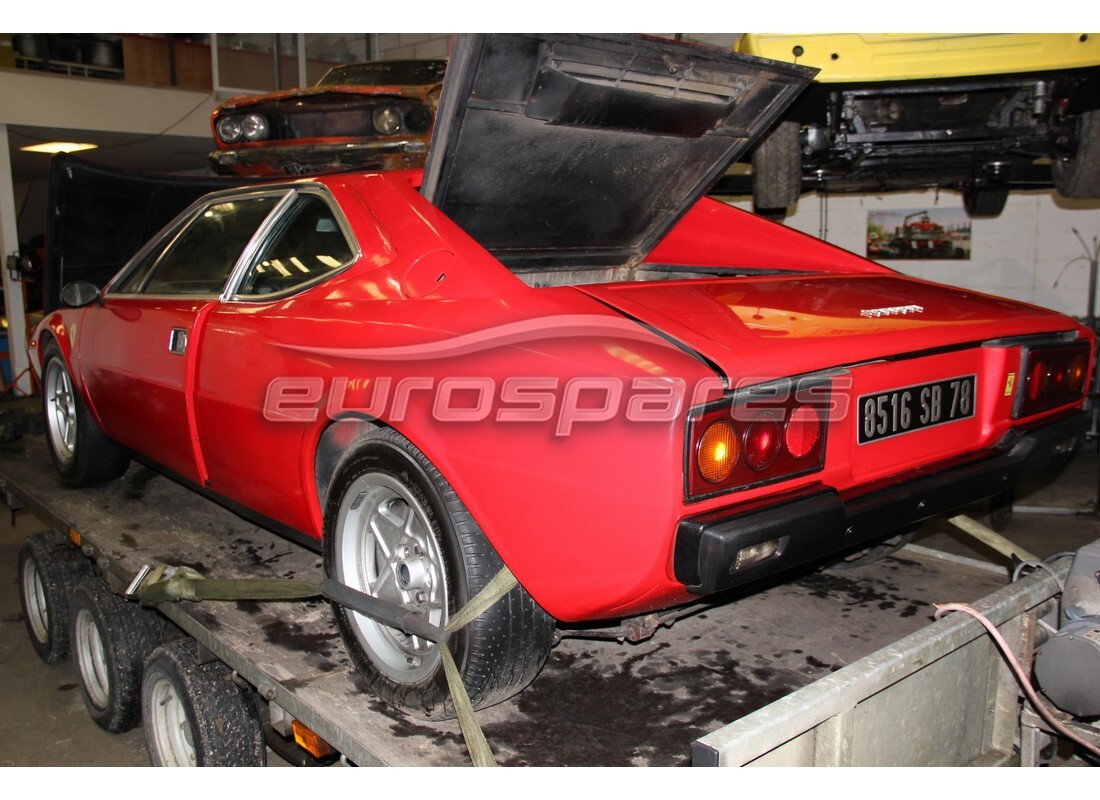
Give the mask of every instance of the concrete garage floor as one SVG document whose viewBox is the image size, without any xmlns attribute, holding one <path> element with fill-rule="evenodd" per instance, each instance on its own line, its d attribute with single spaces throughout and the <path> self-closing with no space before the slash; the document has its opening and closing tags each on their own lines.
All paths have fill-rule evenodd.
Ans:
<svg viewBox="0 0 1100 800">
<path fill-rule="evenodd" d="M 813 573 L 738 601 L 734 606 L 708 610 L 677 623 L 637 646 L 568 637 L 553 651 L 542 676 L 516 699 L 482 715 L 486 733 L 502 765 L 675 765 L 687 763 L 689 741 L 925 625 L 930 620 L 931 602 L 978 599 L 994 589 L 1001 579 L 971 569 L 963 590 L 951 567 L 911 558 L 903 554 L 855 571 Z M 46 665 L 37 658 L 28 640 L 20 610 L 16 572 L 18 550 L 25 536 L 45 527 L 26 512 L 15 516 L 0 512 L 0 580 L 0 674 L 4 681 L 0 719 L 0 766 L 148 766 L 142 729 L 118 735 L 105 734 L 87 716 L 72 664 Z M 1035 486 L 1016 505 L 1046 508 L 1059 513 L 1016 513 L 1003 535 L 1040 556 L 1073 549 L 1100 538 L 1100 521 L 1093 513 L 1100 459 L 1090 446 L 1056 478 Z M 914 544 L 1001 565 L 1003 558 L 939 521 L 923 528 Z M 0 445 L 0 471 L 17 470 L 27 451 L 18 441 Z M 1078 759 L 1055 759 L 1054 766 L 1082 765 Z M 617 691 L 629 680 L 630 692 Z"/>
</svg>

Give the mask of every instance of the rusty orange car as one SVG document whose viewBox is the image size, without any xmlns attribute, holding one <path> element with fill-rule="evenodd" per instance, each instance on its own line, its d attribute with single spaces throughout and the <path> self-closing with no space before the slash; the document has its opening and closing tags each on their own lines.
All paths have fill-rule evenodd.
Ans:
<svg viewBox="0 0 1100 800">
<path fill-rule="evenodd" d="M 283 177 L 349 169 L 380 170 L 421 168 L 424 164 L 446 64 L 446 60 L 397 60 L 368 62 L 334 67 L 314 87 L 230 98 L 212 113 L 211 124 L 217 149 L 208 155 L 216 173 L 244 176 Z"/>
</svg>

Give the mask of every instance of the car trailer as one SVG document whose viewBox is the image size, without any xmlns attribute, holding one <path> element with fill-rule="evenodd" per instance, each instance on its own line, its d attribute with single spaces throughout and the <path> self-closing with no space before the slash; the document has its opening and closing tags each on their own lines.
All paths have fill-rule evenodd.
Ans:
<svg viewBox="0 0 1100 800">
<path fill-rule="evenodd" d="M 1018 702 L 1018 693 L 979 625 L 956 614 L 934 622 L 934 602 L 965 601 L 988 611 L 1026 657 L 1036 641 L 1036 619 L 1058 605 L 1059 585 L 1043 569 L 1006 586 L 1005 570 L 913 547 L 857 569 L 818 571 L 728 602 L 706 605 L 676 622 L 653 616 L 615 630 L 567 629 L 535 684 L 507 702 L 477 713 L 481 728 L 501 765 L 596 766 L 780 763 L 979 764 L 1036 762 L 1047 724 Z M 263 764 L 266 744 L 285 761 L 299 765 L 462 766 L 471 763 L 458 721 L 426 721 L 393 711 L 365 690 L 345 653 L 325 600 L 166 601 L 148 609 L 122 597 L 146 569 L 167 566 L 221 580 L 268 579 L 321 583 L 321 556 L 257 526 L 157 473 L 136 465 L 117 483 L 76 491 L 60 485 L 39 436 L 27 436 L 24 461 L 0 462 L 0 482 L 10 508 L 29 510 L 50 529 L 29 537 L 21 550 L 20 581 L 32 643 L 45 661 L 73 660 L 87 709 L 102 729 L 117 733 L 143 723 L 154 764 Z M 897 720 L 897 703 L 910 703 L 914 693 L 945 698 L 925 717 L 910 722 L 939 745 L 919 756 L 883 747 L 866 757 L 863 742 L 892 739 L 879 735 Z M 931 674 L 934 692 L 907 680 L 911 675 Z M 960 693 L 970 700 L 958 714 L 950 710 Z"/>
</svg>

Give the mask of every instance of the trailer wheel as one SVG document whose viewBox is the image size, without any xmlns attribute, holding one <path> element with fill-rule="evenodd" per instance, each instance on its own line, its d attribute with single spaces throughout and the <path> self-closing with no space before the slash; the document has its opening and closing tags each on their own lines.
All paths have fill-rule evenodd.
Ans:
<svg viewBox="0 0 1100 800">
<path fill-rule="evenodd" d="M 93 578 L 82 581 L 74 592 L 71 603 L 71 644 L 74 660 L 78 668 L 81 692 L 89 715 L 98 726 L 111 733 L 120 733 L 136 727 L 141 722 L 141 680 L 145 660 L 161 641 L 161 633 L 155 612 L 126 601 L 111 591 L 103 581 Z"/>
<path fill-rule="evenodd" d="M 29 536 L 21 547 L 18 560 L 20 598 L 23 616 L 32 645 L 41 659 L 48 663 L 60 663 L 68 657 L 70 647 L 69 630 L 70 600 L 75 586 L 81 578 L 91 574 L 91 567 L 88 561 L 68 543 L 66 539 L 55 531 L 46 531 Z"/>
<path fill-rule="evenodd" d="M 327 576 L 355 589 L 419 613 L 440 628 L 503 568 L 501 559 L 446 480 L 414 445 L 390 428 L 374 430 L 339 468 L 328 496 L 325 519 L 324 562 Z M 502 702 L 524 688 L 538 675 L 552 644 L 554 622 L 522 587 L 517 586 L 477 619 L 453 635 L 448 644 L 475 709 Z M 402 710 L 430 718 L 454 717 L 439 648 L 434 644 L 334 604 L 334 615 L 349 655 L 368 685 L 386 702 Z"/>
<path fill-rule="evenodd" d="M 129 464 L 129 455 L 104 433 L 87 409 L 74 385 L 68 368 L 56 342 L 50 341 L 44 349 L 42 392 L 47 444 L 51 459 L 62 479 L 67 485 L 77 487 L 99 484 L 118 478 L 125 472 Z"/>
<path fill-rule="evenodd" d="M 1076 153 L 1071 160 L 1054 160 L 1051 165 L 1052 177 L 1056 189 L 1061 196 L 1068 199 L 1094 199 L 1100 196 L 1100 109 L 1082 114 L 1078 122 L 1078 141 Z"/>
<path fill-rule="evenodd" d="M 222 662 L 196 663 L 197 644 L 192 639 L 179 639 L 157 647 L 146 662 L 142 682 L 142 709 L 146 742 L 153 766 L 265 766 L 266 748 L 255 700 L 234 681 L 232 673 Z"/>
</svg>

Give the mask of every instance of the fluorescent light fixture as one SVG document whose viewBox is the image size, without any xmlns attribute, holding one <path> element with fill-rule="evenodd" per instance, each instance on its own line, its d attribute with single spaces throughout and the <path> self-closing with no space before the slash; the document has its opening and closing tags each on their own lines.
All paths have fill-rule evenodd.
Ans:
<svg viewBox="0 0 1100 800">
<path fill-rule="evenodd" d="M 22 151 L 52 154 L 77 152 L 85 150 L 96 149 L 99 145 L 88 143 L 64 142 L 47 142 L 19 148 Z"/>
</svg>

